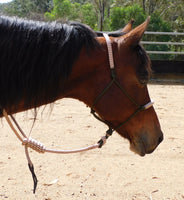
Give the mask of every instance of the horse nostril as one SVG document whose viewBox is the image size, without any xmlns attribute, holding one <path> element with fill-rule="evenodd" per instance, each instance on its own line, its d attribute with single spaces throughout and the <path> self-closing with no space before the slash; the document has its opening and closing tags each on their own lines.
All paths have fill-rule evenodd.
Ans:
<svg viewBox="0 0 184 200">
<path fill-rule="evenodd" d="M 159 137 L 158 144 L 159 145 L 163 140 L 163 134 Z"/>
</svg>

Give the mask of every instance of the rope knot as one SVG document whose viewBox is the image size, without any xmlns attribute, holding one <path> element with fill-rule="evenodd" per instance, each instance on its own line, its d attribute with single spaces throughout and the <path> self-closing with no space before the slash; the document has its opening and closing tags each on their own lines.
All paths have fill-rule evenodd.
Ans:
<svg viewBox="0 0 184 200">
<path fill-rule="evenodd" d="M 22 144 L 23 145 L 24 145 L 31 148 L 36 151 L 40 153 L 44 153 L 46 149 L 46 148 L 41 142 L 37 141 L 36 140 L 31 138 L 31 137 L 27 138 L 24 138 Z"/>
<path fill-rule="evenodd" d="M 110 127 L 109 128 L 106 132 L 106 136 L 107 138 L 112 135 L 112 134 L 114 130 Z"/>
<path fill-rule="evenodd" d="M 101 148 L 106 142 L 107 138 L 108 137 L 104 136 L 98 141 L 99 147 L 97 148 Z"/>
</svg>

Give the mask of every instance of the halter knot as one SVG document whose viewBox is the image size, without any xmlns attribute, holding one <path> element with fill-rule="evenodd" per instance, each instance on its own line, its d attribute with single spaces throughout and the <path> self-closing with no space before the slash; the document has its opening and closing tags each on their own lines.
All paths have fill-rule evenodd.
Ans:
<svg viewBox="0 0 184 200">
<path fill-rule="evenodd" d="M 22 143 L 22 145 L 24 145 L 31 148 L 36 151 L 40 153 L 45 153 L 46 148 L 41 142 L 37 141 L 36 140 L 31 138 L 31 137 L 27 138 L 24 138 L 24 139 Z"/>
<path fill-rule="evenodd" d="M 101 138 L 98 142 L 99 146 L 97 147 L 100 148 L 106 143 L 107 137 L 108 136 L 105 136 L 101 137 Z"/>
<path fill-rule="evenodd" d="M 106 141 L 109 137 L 110 136 L 111 136 L 114 130 L 113 129 L 109 127 L 110 128 L 106 131 L 106 135 L 101 138 L 98 142 L 99 146 L 97 147 L 100 148 L 106 143 Z"/>
</svg>

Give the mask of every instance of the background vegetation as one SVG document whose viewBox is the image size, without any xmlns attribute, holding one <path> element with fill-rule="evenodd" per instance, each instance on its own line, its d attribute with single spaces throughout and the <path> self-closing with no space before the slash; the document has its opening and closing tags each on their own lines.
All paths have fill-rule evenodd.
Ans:
<svg viewBox="0 0 184 200">
<path fill-rule="evenodd" d="M 63 22 L 69 21 L 78 21 L 88 25 L 95 30 L 116 30 L 123 27 L 131 18 L 135 19 L 134 27 L 138 25 L 144 21 L 149 14 L 151 19 L 148 31 L 177 32 L 184 32 L 184 0 L 90 0 L 92 1 L 86 0 L 14 0 L 10 3 L 4 4 L 0 4 L 0 14 L 7 14 L 5 15 L 15 16 L 38 20 L 55 20 Z M 168 42 L 166 41 L 184 42 L 184 36 L 162 36 L 146 35 L 144 40 Z M 147 50 L 177 51 L 184 51 L 184 46 L 153 45 L 145 45 Z M 162 58 L 171 59 L 183 59 L 184 56 L 161 55 Z M 151 55 L 152 59 L 160 59 L 160 55 Z"/>
</svg>

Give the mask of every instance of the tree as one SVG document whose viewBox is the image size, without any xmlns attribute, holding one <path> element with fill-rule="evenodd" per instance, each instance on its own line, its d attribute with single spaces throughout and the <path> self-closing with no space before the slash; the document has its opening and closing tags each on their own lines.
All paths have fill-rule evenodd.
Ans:
<svg viewBox="0 0 184 200">
<path fill-rule="evenodd" d="M 53 2 L 54 6 L 52 11 L 50 12 L 46 12 L 45 15 L 47 18 L 51 20 L 62 19 L 62 21 L 66 21 L 71 18 L 70 17 L 70 16 L 72 12 L 72 5 L 69 0 L 53 0 Z"/>
<path fill-rule="evenodd" d="M 82 13 L 82 23 L 87 24 L 93 29 L 98 29 L 97 24 L 98 18 L 96 14 L 95 16 L 95 11 L 93 5 L 89 3 L 82 5 L 81 11 Z"/>
<path fill-rule="evenodd" d="M 151 15 L 151 18 L 150 23 L 148 27 L 148 31 L 163 32 L 172 32 L 171 25 L 167 22 L 162 19 L 158 13 L 154 12 L 155 13 Z M 148 41 L 154 41 L 167 42 L 171 41 L 172 37 L 168 35 L 145 35 L 143 38 L 143 40 Z M 166 45 L 162 45 L 150 44 L 149 45 L 145 45 L 146 49 L 146 50 L 157 51 L 169 51 L 171 50 L 170 46 Z M 165 55 L 153 54 L 154 55 L 150 55 L 151 59 L 169 59 L 173 56 L 169 55 Z"/>
<path fill-rule="evenodd" d="M 45 12 L 50 10 L 52 6 L 52 0 L 15 0 L 11 2 L 5 5 L 7 6 L 4 9 L 3 13 L 7 14 L 11 16 L 25 17 L 28 18 L 40 20 L 43 19 L 43 16 Z"/>
<path fill-rule="evenodd" d="M 90 0 L 70 0 L 71 3 L 77 3 L 81 4 L 90 3 Z"/>
<path fill-rule="evenodd" d="M 8 7 L 7 7 L 5 11 L 8 15 L 12 16 L 25 17 L 30 15 L 31 9 L 30 10 L 31 6 L 31 2 L 28 0 L 14 0 L 14 1 L 10 3 Z"/>
<path fill-rule="evenodd" d="M 143 9 L 138 5 L 136 4 L 132 6 L 122 7 L 113 7 L 111 10 L 111 30 L 116 30 L 123 27 L 131 18 L 135 19 L 134 27 L 142 23 L 145 19 L 146 18 Z"/>
<path fill-rule="evenodd" d="M 99 30 L 101 31 L 103 30 L 103 26 L 105 19 L 105 12 L 106 10 L 108 14 L 109 9 L 110 11 L 111 0 L 94 0 L 92 1 L 97 15 L 98 17 Z M 107 14 L 106 16 L 108 16 Z"/>
<path fill-rule="evenodd" d="M 32 8 L 33 11 L 34 9 L 34 12 L 38 13 L 42 13 L 42 14 L 50 10 L 51 10 L 51 9 L 53 6 L 53 1 L 51 0 L 31 0 Z"/>
<path fill-rule="evenodd" d="M 0 4 L 1 12 L 9 15 L 13 15 L 21 17 L 25 17 L 33 19 L 44 19 L 44 13 L 46 13 L 47 19 L 54 20 L 59 18 L 64 21 L 69 20 L 76 20 L 89 24 L 93 27 L 97 28 L 101 30 L 108 30 L 117 27 L 118 22 L 120 27 L 128 22 L 132 17 L 136 19 L 135 25 L 138 25 L 142 20 L 143 16 L 146 16 L 155 14 L 159 15 L 162 19 L 171 24 L 172 30 L 182 32 L 184 31 L 184 17 L 183 6 L 184 0 L 119 0 L 59 0 L 13 0 L 12 2 L 5 5 Z M 125 8 L 127 13 L 122 13 Z M 128 17 L 123 19 L 124 15 Z M 114 21 L 116 23 L 113 25 Z"/>
</svg>

